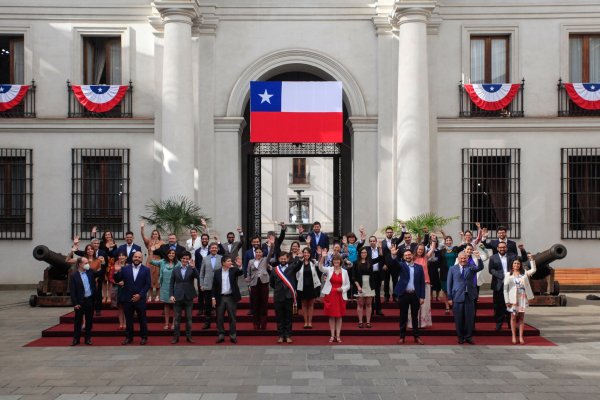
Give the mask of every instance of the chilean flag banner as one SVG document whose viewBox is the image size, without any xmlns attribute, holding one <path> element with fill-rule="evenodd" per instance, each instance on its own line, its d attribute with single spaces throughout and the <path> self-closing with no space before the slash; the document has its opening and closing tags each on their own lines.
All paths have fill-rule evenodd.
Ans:
<svg viewBox="0 0 600 400">
<path fill-rule="evenodd" d="M 276 82 L 252 81 L 250 85 L 250 113 L 250 142 L 293 143 L 343 143 L 342 83 L 329 81 L 325 82 Z"/>
<path fill-rule="evenodd" d="M 481 109 L 491 111 L 501 110 L 511 103 L 518 91 L 521 85 L 519 84 L 463 84 L 464 88 L 475 105 Z"/>
<path fill-rule="evenodd" d="M 596 110 L 600 109 L 600 83 L 564 83 L 565 89 L 572 101 L 578 106 L 587 110 Z"/>
<path fill-rule="evenodd" d="M 88 111 L 100 113 L 109 111 L 115 107 L 123 98 L 127 91 L 128 87 L 127 85 L 72 85 L 73 92 L 78 100 Z"/>
<path fill-rule="evenodd" d="M 30 85 L 0 85 L 0 112 L 10 110 L 21 102 L 29 89 Z"/>
</svg>

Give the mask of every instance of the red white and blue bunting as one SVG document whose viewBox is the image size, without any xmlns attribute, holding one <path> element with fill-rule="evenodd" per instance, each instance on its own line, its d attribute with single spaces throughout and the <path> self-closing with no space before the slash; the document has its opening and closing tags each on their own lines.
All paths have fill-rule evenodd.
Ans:
<svg viewBox="0 0 600 400">
<path fill-rule="evenodd" d="M 587 110 L 596 110 L 600 109 L 600 83 L 564 83 L 565 90 L 573 102 L 580 107 Z"/>
<path fill-rule="evenodd" d="M 493 111 L 500 110 L 509 105 L 514 98 L 520 88 L 520 84 L 463 84 L 464 88 L 475 105 L 481 109 L 489 111 Z"/>
<path fill-rule="evenodd" d="M 73 92 L 78 100 L 88 111 L 100 113 L 109 111 L 119 104 L 127 91 L 128 86 L 124 85 L 72 85 Z"/>
<path fill-rule="evenodd" d="M 30 85 L 0 85 L 0 111 L 6 111 L 11 109 L 20 103 L 23 99 L 29 89 Z"/>
</svg>

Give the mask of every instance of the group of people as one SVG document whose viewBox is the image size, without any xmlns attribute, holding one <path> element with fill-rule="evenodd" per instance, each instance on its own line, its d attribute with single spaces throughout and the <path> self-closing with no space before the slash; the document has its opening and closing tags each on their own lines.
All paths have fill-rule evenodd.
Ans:
<svg viewBox="0 0 600 400">
<path fill-rule="evenodd" d="M 125 329 L 124 346 L 133 341 L 133 318 L 136 313 L 140 324 L 141 345 L 148 341 L 146 302 L 159 301 L 164 304 L 164 329 L 173 331 L 172 344 L 179 342 L 181 314 L 186 313 L 186 340 L 192 343 L 192 320 L 194 300 L 198 299 L 198 314 L 204 317 L 203 329 L 209 329 L 216 315 L 217 343 L 225 341 L 225 312 L 229 319 L 229 341 L 237 343 L 236 314 L 241 295 L 238 279 L 242 275 L 249 291 L 250 312 L 255 330 L 266 330 L 269 295 L 271 288 L 277 323 L 278 343 L 292 343 L 292 320 L 299 307 L 302 313 L 305 329 L 312 329 L 315 301 L 322 297 L 325 315 L 329 317 L 330 343 L 341 342 L 342 319 L 346 314 L 346 301 L 357 301 L 358 328 L 372 328 L 372 315 L 382 315 L 381 286 L 385 302 L 398 301 L 400 309 L 400 344 L 405 343 L 408 329 L 412 329 L 414 343 L 423 344 L 421 329 L 432 325 L 431 302 L 433 294 L 438 301 L 441 293 L 448 313 L 453 312 L 459 343 L 474 343 L 473 336 L 477 300 L 479 295 L 478 275 L 482 271 L 486 247 L 494 252 L 488 263 L 492 281 L 496 328 L 500 330 L 505 320 L 510 322 L 513 343 L 523 343 L 524 314 L 528 300 L 533 297 L 528 277 L 535 273 L 535 264 L 529 255 L 530 270 L 525 271 L 523 264 L 528 258 L 523 246 L 506 239 L 506 228 L 498 227 L 498 240 L 487 241 L 487 229 L 478 226 L 476 238 L 470 231 L 461 234 L 463 243 L 454 247 L 452 238 L 440 232 L 444 242 L 440 245 L 436 233 L 428 233 L 414 241 L 411 233 L 404 231 L 396 238 L 392 227 L 385 228 L 385 238 L 369 237 L 367 245 L 364 227 L 360 227 L 360 241 L 354 233 L 346 234 L 340 242 L 331 243 L 317 221 L 308 233 L 298 226 L 298 240 L 292 241 L 289 253 L 280 249 L 286 235 L 286 226 L 282 222 L 280 234 L 270 231 L 264 244 L 258 236 L 250 238 L 250 247 L 239 257 L 244 241 L 243 231 L 238 227 L 238 241 L 233 232 L 226 233 L 227 241 L 223 244 L 215 234 L 211 243 L 207 225 L 203 220 L 202 233 L 193 228 L 184 248 L 178 243 L 176 235 L 170 233 L 165 244 L 159 232 L 154 229 L 149 238 L 145 237 L 144 224 L 140 225 L 143 242 L 149 253 L 144 266 L 141 246 L 135 244 L 133 232 L 125 232 L 125 244 L 117 247 L 111 232 L 104 232 L 100 241 L 95 236 L 98 230 L 92 229 L 92 242 L 81 251 L 76 236 L 68 259 L 75 267 L 70 283 L 75 315 L 73 345 L 79 344 L 83 325 L 85 329 L 85 343 L 90 345 L 94 311 L 98 316 L 104 303 L 110 302 L 119 312 L 119 329 Z"/>
</svg>

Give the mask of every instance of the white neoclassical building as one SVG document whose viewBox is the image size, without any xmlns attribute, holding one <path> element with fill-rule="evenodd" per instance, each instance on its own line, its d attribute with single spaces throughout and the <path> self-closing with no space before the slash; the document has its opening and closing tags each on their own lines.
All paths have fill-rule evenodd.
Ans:
<svg viewBox="0 0 600 400">
<path fill-rule="evenodd" d="M 335 237 L 364 225 L 372 233 L 398 218 L 406 218 L 428 211 L 460 218 L 446 229 L 455 236 L 480 221 L 492 230 L 506 224 L 510 235 L 534 252 L 562 242 L 570 253 L 558 265 L 573 267 L 595 266 L 600 228 L 600 112 L 579 107 L 566 93 L 563 83 L 600 83 L 600 6 L 597 1 L 528 0 L 524 1 L 485 0 L 303 0 L 102 0 L 5 0 L 0 3 L 0 85 L 32 85 L 20 104 L 0 114 L 0 284 L 30 284 L 40 280 L 42 266 L 30 256 L 34 246 L 42 243 L 57 251 L 67 251 L 73 234 L 87 238 L 92 225 L 120 236 L 128 229 L 139 235 L 139 218 L 147 202 L 182 194 L 196 201 L 211 218 L 215 230 L 223 235 L 241 224 L 248 235 L 273 229 L 280 220 L 292 224 L 320 220 Z M 344 142 L 339 144 L 255 144 L 249 142 L 249 82 L 255 80 L 333 80 L 343 82 Z M 131 85 L 120 105 L 99 115 L 80 106 L 70 85 L 107 84 Z M 462 84 L 522 84 L 511 103 L 499 110 L 486 111 L 475 105 Z"/>
</svg>

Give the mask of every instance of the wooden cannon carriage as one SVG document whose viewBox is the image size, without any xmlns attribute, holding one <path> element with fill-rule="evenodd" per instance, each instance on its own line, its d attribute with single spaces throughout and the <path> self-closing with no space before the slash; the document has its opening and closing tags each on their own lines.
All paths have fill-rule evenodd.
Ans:
<svg viewBox="0 0 600 400">
<path fill-rule="evenodd" d="M 69 293 L 69 287 L 70 273 L 72 269 L 72 265 L 66 262 L 66 256 L 52 251 L 43 245 L 37 245 L 33 251 L 33 256 L 36 260 L 45 262 L 49 265 L 44 269 L 43 281 L 38 282 L 37 294 L 31 295 L 29 301 L 30 307 L 41 306 L 70 306 L 72 305 Z"/>
</svg>

